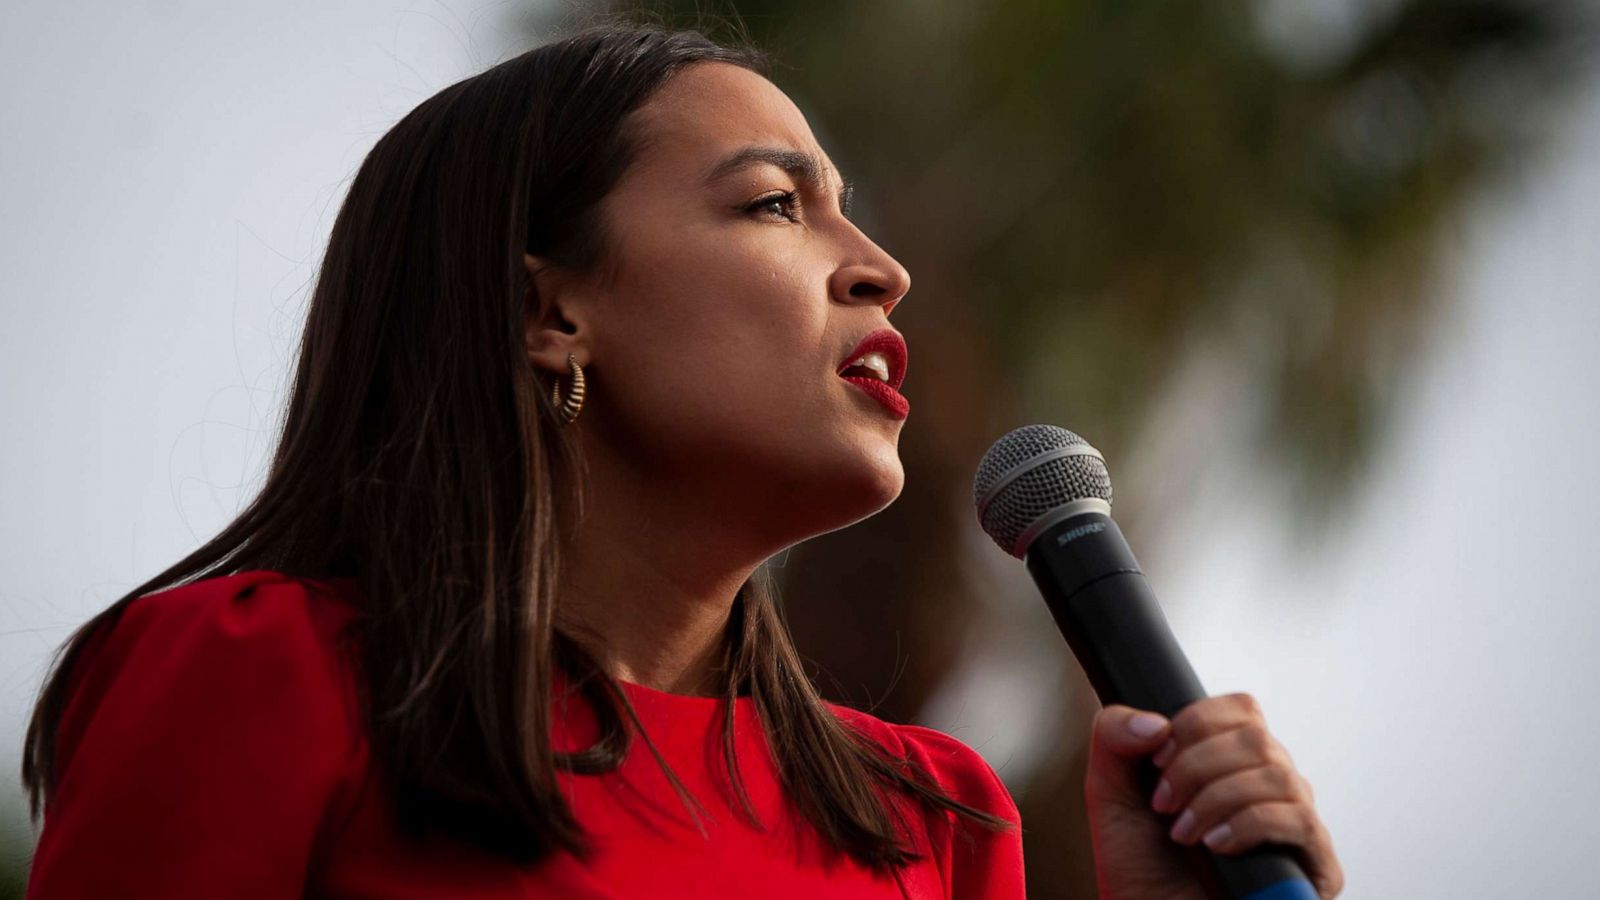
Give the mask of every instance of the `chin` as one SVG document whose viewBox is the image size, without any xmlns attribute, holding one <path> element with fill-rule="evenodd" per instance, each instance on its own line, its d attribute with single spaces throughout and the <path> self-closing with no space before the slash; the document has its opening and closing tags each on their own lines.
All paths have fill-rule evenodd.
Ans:
<svg viewBox="0 0 1600 900">
<path fill-rule="evenodd" d="M 856 476 L 845 494 L 858 506 L 850 521 L 858 521 L 880 511 L 896 500 L 904 488 L 905 472 L 896 447 L 890 447 L 887 452 L 866 455 L 855 468 Z"/>
<path fill-rule="evenodd" d="M 882 504 L 879 508 L 889 505 L 897 498 L 903 490 L 905 482 L 905 471 L 897 453 L 893 460 L 893 465 L 885 468 L 881 479 L 882 489 Z"/>
<path fill-rule="evenodd" d="M 886 508 L 898 497 L 904 487 L 905 473 L 896 448 L 891 444 L 883 447 L 853 447 L 844 452 L 820 456 L 814 454 L 786 466 L 782 476 L 766 482 L 772 490 L 766 498 L 774 507 L 785 510 L 790 521 L 811 536 L 841 529 L 870 517 Z"/>
</svg>

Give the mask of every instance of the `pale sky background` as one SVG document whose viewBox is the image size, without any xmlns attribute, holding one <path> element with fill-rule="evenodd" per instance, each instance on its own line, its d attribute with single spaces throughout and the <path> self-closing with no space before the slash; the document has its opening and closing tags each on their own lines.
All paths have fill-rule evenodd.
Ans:
<svg viewBox="0 0 1600 900">
<path fill-rule="evenodd" d="M 14 4 L 0 38 L 0 357 L 0 572 L 0 806 L 17 809 L 20 731 L 50 652 L 84 619 L 216 533 L 260 483 L 315 266 L 349 177 L 377 136 L 427 95 L 506 56 L 505 3 L 53 3 Z M 1456 311 L 1405 393 L 1404 412 L 1346 527 L 1312 560 L 1288 554 L 1275 502 L 1244 467 L 1213 460 L 1200 500 L 1170 512 L 1160 552 L 1142 552 L 1180 640 L 1210 691 L 1250 690 L 1314 786 L 1348 874 L 1347 898 L 1578 896 L 1593 893 L 1588 855 L 1600 840 L 1595 707 L 1600 477 L 1600 259 L 1600 83 L 1558 143 L 1447 233 Z M 1049 662 L 1007 651 L 977 660 L 929 718 L 980 749 L 1011 782 L 1027 769 L 1028 707 L 1000 702 L 1036 681 L 1041 665 L 1073 665 L 1062 644 Z M 13 831 L 7 851 L 29 839 Z"/>
</svg>

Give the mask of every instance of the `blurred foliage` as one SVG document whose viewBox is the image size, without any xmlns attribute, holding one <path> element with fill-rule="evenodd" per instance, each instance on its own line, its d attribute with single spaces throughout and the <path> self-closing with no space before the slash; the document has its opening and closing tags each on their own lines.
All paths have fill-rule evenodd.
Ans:
<svg viewBox="0 0 1600 900">
<path fill-rule="evenodd" d="M 22 900 L 25 894 L 28 863 L 30 859 L 34 842 L 33 831 L 25 820 L 24 807 L 19 792 L 6 791 L 0 794 L 5 800 L 0 806 L 0 900 Z"/>
<path fill-rule="evenodd" d="M 648 3 L 648 16 L 729 38 L 742 27 L 779 62 L 773 80 L 801 105 L 828 154 L 856 181 L 862 227 L 912 271 L 914 288 L 895 318 L 914 351 L 907 392 L 915 411 L 900 439 L 908 486 L 894 505 L 869 521 L 793 548 L 781 573 L 787 616 L 825 691 L 896 721 L 914 721 L 999 609 L 983 602 L 963 532 L 973 529 L 969 484 L 978 458 L 1003 431 L 1033 421 L 1062 423 L 1088 436 L 1114 462 L 1133 456 L 1162 398 L 1172 396 L 1197 351 L 1236 370 L 1238 424 L 1303 523 L 1326 518 L 1374 451 L 1400 382 L 1450 305 L 1437 283 L 1439 235 L 1479 189 L 1526 159 L 1589 57 L 1587 12 L 1566 4 L 1481 0 L 1427 0 L 1345 6 L 1349 32 L 1274 41 L 1267 16 L 1294 10 L 1288 4 L 1065 0 L 1002 3 L 740 0 L 736 4 Z M 1035 772 L 1005 775 L 1023 811 L 1031 897 L 1093 897 L 1093 871 L 1081 797 L 1083 732 L 1096 703 L 1075 666 L 1062 684 L 1041 686 L 1039 717 L 1061 717 L 1049 759 Z M 1136 471 L 1119 492 L 1118 517 L 1138 547 L 1142 507 Z M 531 7 L 526 24 L 532 41 L 548 35 L 551 7 Z M 641 11 L 639 3 L 593 4 L 568 11 Z M 722 28 L 717 13 L 743 24 Z"/>
<path fill-rule="evenodd" d="M 1567 7 L 1491 0 L 1430 0 L 1396 4 L 1339 57 L 1312 69 L 1264 42 L 1255 3 L 1176 5 L 1149 2 L 915 3 L 804 3 L 744 0 L 736 12 L 784 66 L 774 79 L 808 111 L 831 154 L 862 181 L 874 236 L 913 264 L 914 292 L 898 320 L 910 331 L 956 330 L 996 386 L 984 434 L 1025 414 L 1079 428 L 1116 461 L 1171 378 L 1184 346 L 1197 332 L 1226 331 L 1229 351 L 1249 366 L 1264 411 L 1259 439 L 1284 464 L 1280 475 L 1305 485 L 1308 512 L 1333 499 L 1367 458 L 1395 384 L 1434 315 L 1439 297 L 1427 289 L 1435 230 L 1497 164 L 1520 161 L 1528 147 L 1528 108 L 1568 81 L 1583 56 Z M 700 20 L 684 3 L 652 6 L 685 25 Z M 920 369 L 911 388 L 945 404 Z M 941 415 L 931 426 L 962 428 Z"/>
</svg>

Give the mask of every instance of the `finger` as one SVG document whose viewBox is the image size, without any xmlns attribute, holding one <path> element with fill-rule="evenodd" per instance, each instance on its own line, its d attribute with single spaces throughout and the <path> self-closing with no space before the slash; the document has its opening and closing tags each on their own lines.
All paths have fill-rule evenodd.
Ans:
<svg viewBox="0 0 1600 900">
<path fill-rule="evenodd" d="M 1273 764 L 1293 770 L 1292 762 L 1286 751 L 1262 725 L 1252 723 L 1204 739 L 1175 753 L 1166 760 L 1155 760 L 1165 769 L 1152 798 L 1152 808 L 1163 813 L 1180 810 L 1206 785 L 1230 773 Z"/>
<path fill-rule="evenodd" d="M 1253 723 L 1265 726 L 1265 718 L 1260 706 L 1252 694 L 1234 693 L 1199 699 L 1187 706 L 1172 718 L 1173 737 L 1177 749 L 1199 742 L 1207 737 Z"/>
<path fill-rule="evenodd" d="M 1276 766 L 1261 766 L 1226 775 L 1206 785 L 1181 812 L 1170 830 L 1173 840 L 1186 845 L 1193 844 L 1219 824 L 1225 822 L 1247 806 L 1267 802 L 1295 802 L 1310 805 L 1304 795 L 1298 774 L 1292 770 Z"/>
<path fill-rule="evenodd" d="M 1111 705 L 1102 709 L 1096 716 L 1094 723 L 1093 738 L 1096 743 L 1117 757 L 1128 758 L 1143 756 L 1152 752 L 1167 738 L 1170 725 L 1166 718 L 1158 714 L 1121 705 Z"/>
<path fill-rule="evenodd" d="M 1088 764 L 1085 779 L 1085 789 L 1091 802 L 1106 801 L 1132 808 L 1142 808 L 1147 800 L 1139 780 L 1135 760 L 1156 748 L 1169 735 L 1170 723 L 1162 716 L 1120 705 L 1110 705 L 1099 711 L 1093 721 Z"/>
<path fill-rule="evenodd" d="M 1205 845 L 1219 854 L 1235 854 L 1249 850 L 1263 843 L 1286 844 L 1299 850 L 1300 861 L 1322 900 L 1329 900 L 1341 892 L 1344 885 L 1344 874 L 1332 847 L 1330 835 L 1313 808 L 1306 804 L 1293 802 L 1269 802 L 1247 806 L 1206 832 Z"/>
</svg>

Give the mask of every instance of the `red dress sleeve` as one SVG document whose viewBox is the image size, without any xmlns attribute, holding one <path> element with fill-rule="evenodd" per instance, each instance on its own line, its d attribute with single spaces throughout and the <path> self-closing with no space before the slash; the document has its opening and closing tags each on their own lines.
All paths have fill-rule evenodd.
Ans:
<svg viewBox="0 0 1600 900">
<path fill-rule="evenodd" d="M 74 687 L 57 734 L 58 785 L 48 800 L 26 894 L 33 899 L 209 897 L 288 900 L 301 897 L 319 848 L 340 823 L 347 798 L 352 797 L 367 757 L 348 667 L 335 642 L 337 630 L 354 609 L 279 573 L 260 570 L 201 580 L 133 600 L 113 627 L 96 635 L 70 676 Z"/>
<path fill-rule="evenodd" d="M 1012 796 L 995 771 L 978 752 L 951 735 L 924 726 L 896 724 L 891 727 L 899 737 L 907 755 L 929 771 L 948 795 L 966 804 L 998 816 L 1012 823 L 1010 831 L 993 831 L 982 824 L 953 812 L 930 818 L 930 837 L 949 897 L 959 900 L 1020 900 L 1026 896 L 1020 814 Z"/>
</svg>

